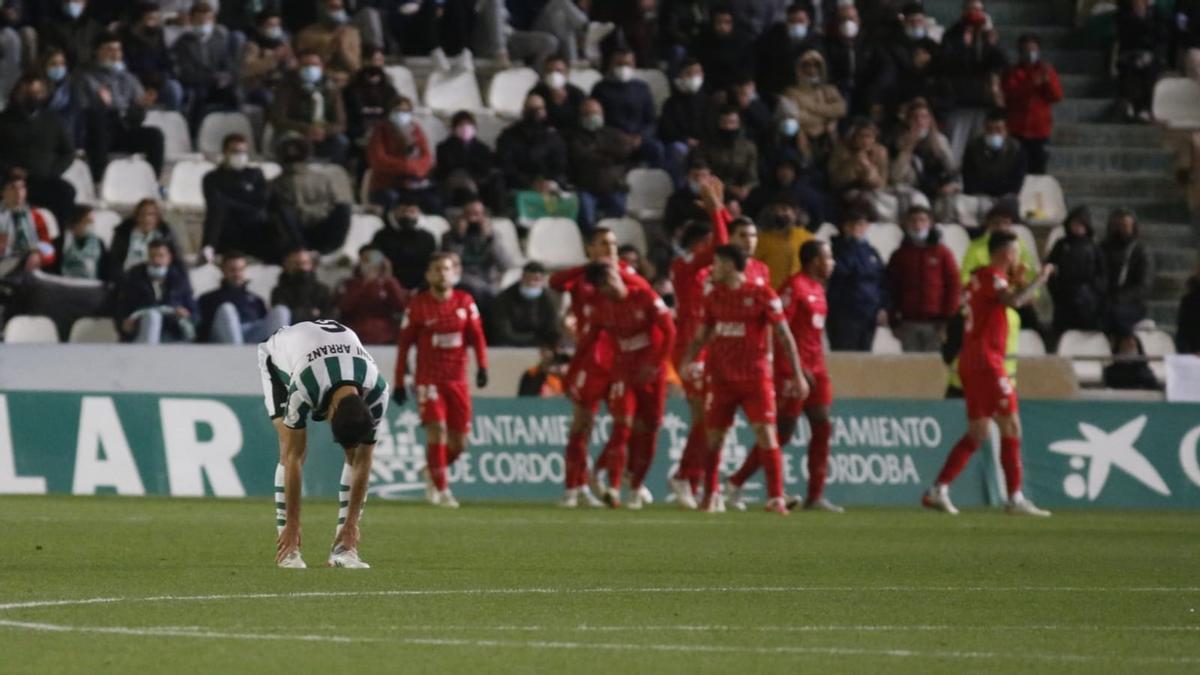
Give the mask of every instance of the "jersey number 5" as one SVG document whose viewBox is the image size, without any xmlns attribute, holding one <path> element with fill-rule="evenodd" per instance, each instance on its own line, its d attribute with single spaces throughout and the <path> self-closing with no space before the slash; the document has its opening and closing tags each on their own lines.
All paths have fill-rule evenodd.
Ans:
<svg viewBox="0 0 1200 675">
<path fill-rule="evenodd" d="M 336 321 L 327 319 L 317 320 L 312 322 L 317 325 L 324 331 L 330 333 L 339 333 L 346 332 L 347 328 Z"/>
</svg>

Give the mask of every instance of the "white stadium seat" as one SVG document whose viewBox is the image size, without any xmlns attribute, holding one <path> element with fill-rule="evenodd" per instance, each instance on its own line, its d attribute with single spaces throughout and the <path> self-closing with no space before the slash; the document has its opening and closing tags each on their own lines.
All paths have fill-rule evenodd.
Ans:
<svg viewBox="0 0 1200 675">
<path fill-rule="evenodd" d="M 1060 338 L 1057 355 L 1069 358 L 1074 357 L 1108 357 L 1112 355 L 1111 346 L 1106 336 L 1102 332 L 1067 330 Z M 1104 363 L 1098 360 L 1073 360 L 1072 364 L 1076 377 L 1080 384 L 1097 384 L 1101 382 Z"/>
<path fill-rule="evenodd" d="M 63 179 L 72 185 L 76 191 L 75 204 L 89 205 L 97 203 L 96 187 L 89 166 L 81 159 L 76 158 L 62 175 Z"/>
<path fill-rule="evenodd" d="M 449 222 L 444 217 L 434 214 L 423 214 L 418 221 L 418 228 L 428 231 L 433 235 L 437 244 L 440 245 L 442 237 L 450 228 Z"/>
<path fill-rule="evenodd" d="M 1062 188 L 1057 179 L 1050 175 L 1031 175 L 1026 176 L 1019 195 L 1019 212 L 1026 222 L 1032 224 L 1059 224 L 1067 217 L 1067 207 Z"/>
<path fill-rule="evenodd" d="M 939 224 L 938 227 L 942 234 L 942 243 L 949 248 L 954 255 L 956 261 L 960 266 L 970 243 L 970 238 L 966 230 L 963 226 L 956 224 Z"/>
<path fill-rule="evenodd" d="M 520 267 L 516 267 L 506 270 L 502 276 L 498 288 L 502 290 L 507 288 L 520 281 L 520 280 L 523 275 L 523 269 Z"/>
<path fill-rule="evenodd" d="M 582 69 L 571 69 L 568 74 L 568 82 L 582 90 L 585 95 L 589 95 L 596 84 L 602 80 L 603 76 L 598 70 L 588 68 Z"/>
<path fill-rule="evenodd" d="M 525 256 L 521 248 L 518 232 L 513 221 L 507 218 L 493 218 L 491 221 L 493 233 L 497 246 L 505 252 L 505 256 L 510 260 L 514 261 L 517 266 L 523 265 L 525 261 Z"/>
<path fill-rule="evenodd" d="M 903 230 L 897 225 L 889 223 L 874 223 L 869 226 L 866 236 L 868 243 L 878 252 L 882 259 L 886 263 L 903 242 L 904 234 Z"/>
<path fill-rule="evenodd" d="M 656 220 L 661 219 L 666 205 L 674 189 L 674 185 L 669 174 L 661 169 L 649 169 L 635 168 L 626 173 L 626 182 L 630 190 L 627 199 L 627 213 L 638 221 Z"/>
<path fill-rule="evenodd" d="M 1027 226 L 1022 224 L 1015 224 L 1011 227 L 1013 232 L 1027 249 L 1031 255 L 1036 267 L 1040 268 L 1040 263 L 1038 255 L 1038 249 L 1036 241 L 1031 229 Z"/>
<path fill-rule="evenodd" d="M 204 117 L 197 135 L 197 147 L 200 152 L 212 157 L 219 157 L 223 151 L 223 143 L 226 136 L 232 133 L 239 133 L 246 137 L 252 155 L 256 153 L 253 129 L 251 122 L 248 116 L 240 112 L 212 112 Z"/>
<path fill-rule="evenodd" d="M 57 238 L 61 232 L 61 227 L 53 213 L 48 210 L 43 208 L 33 207 L 32 210 L 41 216 L 45 222 L 48 236 L 52 239 Z"/>
<path fill-rule="evenodd" d="M 1154 89 L 1152 111 L 1155 120 L 1164 124 L 1170 129 L 1181 130 L 1193 130 L 1200 129 L 1200 83 L 1185 77 L 1163 77 L 1156 82 Z"/>
<path fill-rule="evenodd" d="M 538 75 L 534 70 L 524 67 L 518 67 L 500 71 L 494 74 L 488 86 L 487 101 L 487 107 L 500 115 L 506 115 L 512 117 L 519 117 L 522 112 L 526 95 L 538 83 Z"/>
<path fill-rule="evenodd" d="M 640 222 L 631 217 L 602 219 L 597 223 L 597 227 L 605 227 L 613 231 L 617 239 L 618 245 L 632 244 L 642 255 L 646 255 L 648 248 L 646 235 Z"/>
<path fill-rule="evenodd" d="M 483 108 L 482 98 L 477 81 L 473 72 L 452 72 L 434 71 L 429 77 L 425 90 L 424 102 L 429 108 L 450 113 L 463 109 L 476 110 Z"/>
<path fill-rule="evenodd" d="M 202 184 L 204 176 L 216 169 L 216 165 L 206 160 L 184 160 L 173 165 L 167 187 L 168 202 L 172 205 L 201 209 L 205 207 L 205 202 Z"/>
<path fill-rule="evenodd" d="M 375 215 L 357 214 L 352 216 L 349 230 L 340 250 L 340 255 L 344 256 L 357 263 L 359 249 L 371 242 L 377 232 L 383 229 L 384 224 L 381 218 Z"/>
<path fill-rule="evenodd" d="M 207 264 L 190 269 L 188 274 L 194 297 L 198 297 L 206 293 L 219 287 L 222 279 L 220 268 L 213 264 Z"/>
<path fill-rule="evenodd" d="M 129 158 L 115 159 L 109 162 L 106 168 L 101 187 L 101 198 L 107 204 L 124 206 L 130 208 L 143 199 L 157 199 L 160 195 L 158 180 L 151 165 L 139 156 L 135 156 Z"/>
<path fill-rule="evenodd" d="M 634 78 L 644 81 L 649 87 L 655 104 L 656 114 L 660 112 L 665 102 L 671 94 L 671 89 L 670 82 L 665 73 L 658 69 L 636 69 L 634 72 Z"/>
<path fill-rule="evenodd" d="M 889 328 L 885 327 L 878 327 L 875 332 L 871 348 L 871 354 L 903 354 L 902 344 Z"/>
<path fill-rule="evenodd" d="M 269 303 L 271 292 L 278 283 L 281 267 L 276 265 L 252 264 L 246 267 L 247 279 L 247 289 L 261 297 Z"/>
<path fill-rule="evenodd" d="M 536 260 L 553 269 L 565 268 L 585 264 L 587 260 L 584 250 L 584 244 L 577 225 L 573 220 L 562 218 L 552 218 L 548 217 L 535 220 L 528 234 L 527 253 L 529 259 Z"/>
<path fill-rule="evenodd" d="M 1140 339 L 1146 356 L 1153 357 L 1164 357 L 1176 354 L 1175 342 L 1171 335 L 1160 329 L 1154 328 L 1145 329 L 1135 328 L 1135 335 Z M 1166 372 L 1165 364 L 1161 360 L 1149 362 L 1149 365 L 1159 382 L 1165 382 Z"/>
<path fill-rule="evenodd" d="M 384 67 L 384 71 L 390 82 L 399 94 L 409 99 L 414 106 L 419 105 L 421 99 L 412 72 L 406 67 L 402 65 L 392 65 Z"/>
<path fill-rule="evenodd" d="M 253 163 L 250 165 L 260 169 L 264 175 L 264 178 L 268 181 L 274 180 L 276 178 L 281 175 L 283 170 L 281 165 L 277 163 L 269 161 L 264 161 L 257 163 Z"/>
<path fill-rule="evenodd" d="M 430 111 L 426 110 L 417 110 L 413 115 L 415 123 L 420 127 L 425 134 L 432 154 L 436 155 L 436 146 L 444 140 L 450 135 L 450 131 L 444 121 Z"/>
<path fill-rule="evenodd" d="M 833 237 L 839 235 L 839 229 L 831 223 L 826 222 L 821 224 L 814 234 L 815 239 L 829 243 Z"/>
<path fill-rule="evenodd" d="M 495 149 L 499 136 L 510 123 L 489 110 L 483 110 L 474 112 L 476 120 L 477 136 L 479 140 L 493 149 Z"/>
<path fill-rule="evenodd" d="M 1045 356 L 1047 352 L 1045 344 L 1042 338 L 1036 331 L 1029 329 L 1022 329 L 1019 334 L 1018 347 L 1018 356 Z"/>
<path fill-rule="evenodd" d="M 58 343 L 59 339 L 57 329 L 53 321 L 49 318 L 44 316 L 24 315 L 16 315 L 8 322 L 4 329 L 4 343 Z"/>
<path fill-rule="evenodd" d="M 117 212 L 110 210 L 95 210 L 92 215 L 94 232 L 103 241 L 106 246 L 111 246 L 116 227 L 121 223 L 122 217 Z"/>
<path fill-rule="evenodd" d="M 119 336 L 113 319 L 106 317 L 84 317 L 76 320 L 72 325 L 68 339 L 69 343 L 101 343 L 106 344 L 119 342 Z"/>
<path fill-rule="evenodd" d="M 142 126 L 158 128 L 164 135 L 164 146 L 165 156 L 168 161 L 175 161 L 186 157 L 195 153 L 187 122 L 181 113 L 174 111 L 148 110 Z"/>
<path fill-rule="evenodd" d="M 1061 225 L 1056 225 L 1049 231 L 1042 253 L 1043 260 L 1048 258 L 1055 244 L 1061 239 L 1065 237 L 1065 228 Z"/>
</svg>

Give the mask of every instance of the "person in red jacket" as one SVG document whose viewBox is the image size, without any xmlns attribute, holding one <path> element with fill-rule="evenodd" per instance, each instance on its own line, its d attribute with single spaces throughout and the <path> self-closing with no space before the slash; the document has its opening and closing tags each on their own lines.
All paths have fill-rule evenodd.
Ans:
<svg viewBox="0 0 1200 675">
<path fill-rule="evenodd" d="M 367 160 L 370 170 L 369 199 L 389 212 L 399 204 L 417 204 L 424 213 L 441 213 L 440 199 L 430 177 L 435 162 L 424 129 L 414 120 L 412 101 L 400 96 L 392 106 L 387 118 L 377 123 L 371 133 L 367 148 Z"/>
<path fill-rule="evenodd" d="M 393 275 L 391 263 L 378 249 L 367 246 L 359 250 L 360 261 L 354 275 L 344 283 L 338 301 L 338 309 L 342 322 L 353 330 L 365 344 L 392 344 L 398 340 L 401 319 L 410 293 L 401 286 Z"/>
<path fill-rule="evenodd" d="M 1018 41 L 1019 62 L 1008 69 L 1001 82 L 1008 114 L 1007 120 L 1009 132 L 1021 141 L 1027 157 L 1029 174 L 1045 174 L 1049 157 L 1046 148 L 1053 126 L 1051 107 L 1063 98 L 1063 92 L 1057 72 L 1052 65 L 1041 60 L 1040 40 L 1033 34 L 1021 35 Z"/>
<path fill-rule="evenodd" d="M 889 261 L 886 271 L 890 302 L 889 319 L 906 352 L 923 352 L 940 351 L 944 339 L 946 324 L 958 312 L 961 290 L 959 268 L 952 252 L 942 243 L 940 230 L 933 226 L 931 212 L 926 208 L 917 206 L 909 209 L 905 216 L 906 236 L 900 248 L 895 251 Z"/>
</svg>

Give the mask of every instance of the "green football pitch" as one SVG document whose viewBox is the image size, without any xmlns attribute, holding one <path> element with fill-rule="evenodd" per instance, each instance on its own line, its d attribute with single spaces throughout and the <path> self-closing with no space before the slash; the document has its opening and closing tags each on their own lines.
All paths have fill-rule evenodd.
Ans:
<svg viewBox="0 0 1200 675">
<path fill-rule="evenodd" d="M 469 504 L 455 512 L 374 500 L 367 505 L 361 551 L 373 570 L 275 570 L 273 508 L 269 500 L 196 500 L 0 497 L 0 673 L 357 673 L 513 673 L 1022 672 L 1197 672 L 1200 668 L 1200 518 L 1184 513 L 1070 512 L 1045 520 L 1015 519 L 994 511 L 967 512 L 956 518 L 913 510 L 857 509 L 843 516 L 799 514 L 784 518 L 757 512 L 710 515 L 657 507 L 642 512 L 562 511 L 548 505 Z M 322 565 L 336 513 L 332 502 L 306 503 L 305 556 L 310 565 Z"/>
</svg>

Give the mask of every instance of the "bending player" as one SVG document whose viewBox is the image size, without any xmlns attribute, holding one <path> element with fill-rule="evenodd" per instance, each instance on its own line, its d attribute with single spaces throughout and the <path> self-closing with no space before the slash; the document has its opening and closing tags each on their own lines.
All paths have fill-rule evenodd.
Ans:
<svg viewBox="0 0 1200 675">
<path fill-rule="evenodd" d="M 667 388 L 666 359 L 675 338 L 675 326 L 668 308 L 658 295 L 648 287 L 628 285 L 616 266 L 606 262 L 595 262 L 587 266 L 584 279 L 600 293 L 586 332 L 579 346 L 581 350 L 589 350 L 601 333 L 609 333 L 616 348 L 613 383 L 609 390 L 608 405 L 613 418 L 612 436 L 606 450 L 608 484 L 603 496 L 605 502 L 614 509 L 620 505 L 620 489 L 627 458 L 630 475 L 630 509 L 641 509 L 646 503 L 641 489 L 655 454 L 658 434 L 664 413 Z"/>
<path fill-rule="evenodd" d="M 338 523 L 327 566 L 361 569 L 370 567 L 359 558 L 357 547 L 360 539 L 359 526 L 368 487 L 377 428 L 386 414 L 388 385 L 353 331 L 333 320 L 319 320 L 281 329 L 258 347 L 258 361 L 267 409 L 279 438 L 280 460 L 275 473 L 275 496 L 277 531 L 277 566 L 302 570 L 306 565 L 301 556 L 301 505 L 302 469 L 307 453 L 306 419 L 328 420 L 334 439 L 346 453 L 340 479 Z"/>
<path fill-rule="evenodd" d="M 845 509 L 828 501 L 823 494 L 827 476 L 830 451 L 832 386 L 826 365 L 822 338 L 828 309 L 824 287 L 832 274 L 835 263 L 828 243 L 811 240 L 802 245 L 799 254 L 802 269 L 785 282 L 778 291 L 804 367 L 802 374 L 810 389 L 807 397 L 796 388 L 794 374 L 787 359 L 775 359 L 776 391 L 779 409 L 778 433 L 781 443 L 787 444 L 794 435 L 801 413 L 807 417 L 812 433 L 807 453 L 808 487 L 804 501 L 794 500 L 788 506 L 839 513 Z M 741 490 L 743 485 L 759 468 L 758 455 L 751 453 L 742 466 L 727 482 L 730 505 L 740 510 L 745 508 Z"/>
<path fill-rule="evenodd" d="M 429 289 L 417 294 L 408 306 L 400 334 L 395 376 L 397 384 L 392 397 L 399 406 L 407 401 L 404 379 L 410 349 L 416 345 L 416 369 L 414 381 L 418 409 L 425 432 L 427 465 L 424 472 L 427 485 L 426 498 L 432 505 L 453 508 L 460 506 L 448 486 L 447 470 L 465 450 L 472 417 L 472 409 L 467 380 L 467 347 L 474 350 L 477 368 L 476 385 L 482 389 L 488 382 L 486 343 L 477 306 L 469 293 L 453 289 L 459 273 L 455 255 L 437 252 L 431 259 L 426 274 Z"/>
<path fill-rule="evenodd" d="M 952 449 L 935 483 L 922 497 L 922 505 L 954 515 L 959 513 L 949 498 L 948 486 L 964 469 L 972 455 L 987 438 L 990 421 L 994 419 L 1000 430 L 1000 460 L 1005 476 L 1008 499 L 1006 511 L 1015 515 L 1050 516 L 1049 512 L 1038 508 L 1022 494 L 1021 433 L 1017 396 L 1005 368 L 1008 333 L 1008 308 L 1020 308 L 1033 300 L 1037 291 L 1055 270 L 1048 263 L 1031 282 L 1024 284 L 1025 270 L 1019 263 L 1020 251 L 1018 237 L 1011 231 L 992 232 L 988 247 L 990 264 L 975 271 L 965 291 L 965 324 L 958 368 L 967 409 L 968 430 Z"/>
<path fill-rule="evenodd" d="M 688 364 L 706 346 L 709 352 L 704 419 L 709 430 L 706 462 L 704 510 L 723 511 L 722 498 L 718 487 L 721 449 L 739 407 L 743 409 L 755 435 L 757 452 L 766 471 L 768 483 L 767 511 L 784 514 L 788 513 L 783 491 L 782 458 L 776 432 L 775 388 L 773 384 L 769 335 L 773 329 L 777 341 L 782 347 L 794 373 L 801 373 L 799 355 L 778 298 L 768 285 L 748 282 L 745 273 L 748 256 L 736 246 L 727 245 L 716 248 L 711 285 L 706 291 L 704 306 L 704 323 L 686 354 Z M 796 374 L 795 388 L 802 394 L 807 394 L 807 383 Z"/>
</svg>

